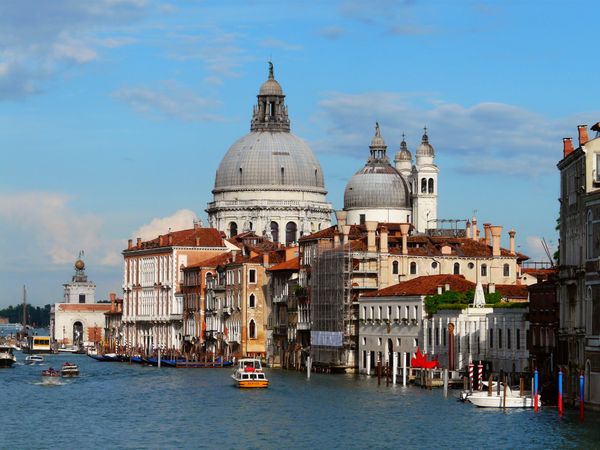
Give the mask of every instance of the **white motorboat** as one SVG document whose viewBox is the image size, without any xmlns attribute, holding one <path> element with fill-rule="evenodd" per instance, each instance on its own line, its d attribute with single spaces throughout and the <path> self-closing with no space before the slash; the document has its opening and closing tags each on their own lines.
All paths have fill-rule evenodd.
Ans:
<svg viewBox="0 0 600 450">
<path fill-rule="evenodd" d="M 237 387 L 242 388 L 267 388 L 269 384 L 268 379 L 263 371 L 260 359 L 248 358 L 239 359 L 238 366 L 233 372 L 232 377 Z"/>
<path fill-rule="evenodd" d="M 62 367 L 61 370 L 61 375 L 64 377 L 74 377 L 79 375 L 79 369 L 77 365 L 69 362 L 65 362 Z"/>
<path fill-rule="evenodd" d="M 500 391 L 493 387 L 491 394 L 491 396 L 489 390 L 469 392 L 464 392 L 460 395 L 467 401 L 479 407 L 506 408 L 534 408 L 533 396 L 524 393 L 522 396 L 519 392 L 513 391 L 509 386 L 505 386 L 502 382 L 500 386 Z M 539 401 L 538 406 L 542 406 L 542 403 L 538 396 Z"/>
<path fill-rule="evenodd" d="M 2 344 L 0 347 L 0 368 L 7 368 L 11 367 L 16 362 L 16 358 L 14 354 L 14 346 Z"/>
<path fill-rule="evenodd" d="M 38 355 L 34 354 L 35 355 L 28 355 L 25 360 L 25 364 L 31 365 L 40 364 L 44 363 L 45 361 L 44 357 L 42 355 Z"/>
</svg>

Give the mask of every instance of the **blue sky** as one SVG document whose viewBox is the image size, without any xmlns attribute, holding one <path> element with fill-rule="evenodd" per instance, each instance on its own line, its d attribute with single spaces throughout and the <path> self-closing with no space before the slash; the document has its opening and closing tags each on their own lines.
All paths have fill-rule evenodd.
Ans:
<svg viewBox="0 0 600 450">
<path fill-rule="evenodd" d="M 71 279 L 73 263 L 80 249 L 85 250 L 89 277 L 97 283 L 99 299 L 121 290 L 121 251 L 127 239 L 166 232 L 169 228 L 188 227 L 194 215 L 204 219 L 216 168 L 230 144 L 249 131 L 250 114 L 260 85 L 266 78 L 269 58 L 275 63 L 275 74 L 286 95 L 293 132 L 308 141 L 323 165 L 329 202 L 341 209 L 345 182 L 364 164 L 375 121 L 379 121 L 390 154 L 397 152 L 403 131 L 413 153 L 426 124 L 440 170 L 439 217 L 465 219 L 477 212 L 478 221 L 504 225 L 504 234 L 514 226 L 520 251 L 541 260 L 540 236 L 556 246 L 555 220 L 558 214 L 559 179 L 555 164 L 562 156 L 562 137 L 577 135 L 576 125 L 600 121 L 594 88 L 600 68 L 593 49 L 597 39 L 587 17 L 595 11 L 594 2 L 372 1 L 309 2 L 251 1 L 54 0 L 50 2 L 5 0 L 0 6 L 0 307 L 20 301 L 22 285 L 27 284 L 31 303 L 40 305 L 61 300 L 63 283 Z"/>
</svg>

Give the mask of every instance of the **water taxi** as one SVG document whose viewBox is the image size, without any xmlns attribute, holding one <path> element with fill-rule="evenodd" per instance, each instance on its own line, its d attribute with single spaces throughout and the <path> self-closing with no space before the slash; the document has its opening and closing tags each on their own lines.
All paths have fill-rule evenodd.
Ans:
<svg viewBox="0 0 600 450">
<path fill-rule="evenodd" d="M 79 375 L 79 369 L 77 365 L 69 362 L 65 362 L 62 367 L 61 370 L 61 375 L 64 377 L 74 377 Z"/>
<path fill-rule="evenodd" d="M 475 391 L 471 392 L 465 391 L 460 395 L 463 401 L 469 402 L 479 407 L 498 408 L 534 408 L 534 401 L 531 395 L 515 391 L 503 383 L 500 383 L 500 388 L 498 393 L 497 383 L 494 381 L 492 388 L 485 389 L 481 391 Z M 541 405 L 541 400 L 538 400 L 539 407 Z"/>
<path fill-rule="evenodd" d="M 248 358 L 239 359 L 238 366 L 233 372 L 232 377 L 237 387 L 242 388 L 267 388 L 269 384 L 268 379 L 263 371 L 260 359 Z"/>
<path fill-rule="evenodd" d="M 25 359 L 25 364 L 30 365 L 40 364 L 44 363 L 45 359 L 42 355 L 32 354 L 34 355 L 28 355 Z"/>
<path fill-rule="evenodd" d="M 16 362 L 16 358 L 14 354 L 14 347 L 11 345 L 0 345 L 0 367 L 11 367 Z"/>
</svg>

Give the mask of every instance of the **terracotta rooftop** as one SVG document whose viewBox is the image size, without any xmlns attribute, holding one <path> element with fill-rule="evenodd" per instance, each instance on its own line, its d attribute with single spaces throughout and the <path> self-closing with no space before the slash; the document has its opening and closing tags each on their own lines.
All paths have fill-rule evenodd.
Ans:
<svg viewBox="0 0 600 450">
<path fill-rule="evenodd" d="M 337 229 L 336 225 L 330 227 L 316 232 L 309 235 L 302 236 L 299 240 L 299 242 L 303 242 L 312 240 L 325 239 L 333 239 Z M 361 226 L 357 225 L 351 225 L 349 236 L 349 239 L 352 240 L 361 238 L 365 232 L 362 230 Z"/>
<path fill-rule="evenodd" d="M 437 294 L 438 286 L 444 286 L 448 284 L 451 291 L 464 293 L 475 289 L 475 283 L 468 281 L 461 275 L 444 274 L 442 275 L 432 275 L 419 277 L 376 291 L 364 294 L 363 297 L 405 296 L 426 295 L 433 295 Z"/>
<path fill-rule="evenodd" d="M 528 285 L 495 285 L 495 290 L 500 293 L 503 297 L 511 299 L 512 298 L 520 298 L 524 299 L 528 298 Z M 487 289 L 484 290 L 487 292 Z"/>
<path fill-rule="evenodd" d="M 300 259 L 301 258 L 298 257 L 282 262 L 273 266 L 268 269 L 270 271 L 298 271 L 300 267 Z"/>
<path fill-rule="evenodd" d="M 174 246 L 203 247 L 225 247 L 224 243 L 220 233 L 217 229 L 211 228 L 204 228 L 199 227 L 190 229 L 175 231 L 171 232 L 151 240 L 142 242 L 140 249 L 146 249 L 170 247 Z M 139 250 L 134 241 L 132 248 L 124 251 L 134 251 Z"/>
<path fill-rule="evenodd" d="M 231 252 L 227 252 L 212 257 L 195 264 L 184 267 L 184 271 L 189 269 L 200 268 L 213 268 L 226 263 L 230 260 L 232 256 Z"/>
</svg>

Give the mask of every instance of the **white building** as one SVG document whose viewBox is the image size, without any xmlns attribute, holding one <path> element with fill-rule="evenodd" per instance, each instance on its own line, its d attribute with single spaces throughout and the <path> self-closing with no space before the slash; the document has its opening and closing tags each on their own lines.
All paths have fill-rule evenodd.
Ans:
<svg viewBox="0 0 600 450">
<path fill-rule="evenodd" d="M 254 109 L 251 124 L 251 131 L 233 144 L 223 158 L 217 171 L 213 191 L 214 199 L 207 207 L 209 225 L 225 233 L 229 237 L 245 231 L 253 231 L 274 241 L 288 244 L 297 241 L 300 236 L 330 227 L 332 207 L 327 201 L 322 169 L 311 149 L 305 142 L 290 132 L 290 123 L 282 89 L 274 78 L 273 67 L 271 63 L 268 80 L 261 86 Z"/>
<path fill-rule="evenodd" d="M 50 330 L 52 339 L 60 346 L 71 347 L 79 347 L 88 342 L 99 342 L 102 338 L 105 319 L 104 313 L 110 310 L 110 304 L 95 304 L 95 295 L 96 285 L 88 279 L 85 273 L 85 264 L 80 253 L 79 259 L 74 263 L 75 272 L 70 283 L 64 283 L 64 303 L 55 303 L 51 309 Z"/>
<path fill-rule="evenodd" d="M 423 135 L 422 142 L 416 153 L 416 165 L 412 165 L 412 156 L 405 141 L 402 141 L 400 150 L 395 157 L 395 168 L 391 164 L 386 154 L 387 146 L 381 135 L 379 125 L 376 123 L 376 131 L 369 147 L 370 155 L 365 166 L 350 179 L 344 192 L 344 210 L 346 214 L 346 224 L 351 225 L 364 224 L 369 221 L 384 223 L 412 223 L 418 233 L 423 233 L 429 228 L 435 228 L 437 216 L 437 185 L 439 171 L 434 162 L 435 151 L 429 143 L 427 133 Z"/>
</svg>

